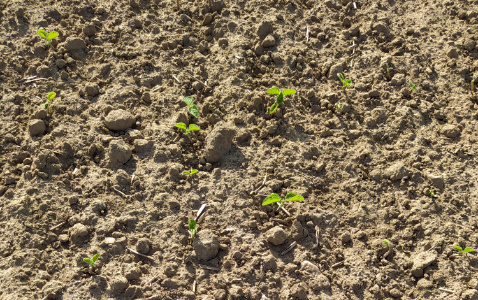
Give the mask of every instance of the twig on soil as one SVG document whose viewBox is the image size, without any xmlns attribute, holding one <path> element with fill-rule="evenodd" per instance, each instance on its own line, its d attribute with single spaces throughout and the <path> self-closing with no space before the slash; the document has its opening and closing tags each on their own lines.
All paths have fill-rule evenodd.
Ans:
<svg viewBox="0 0 478 300">
<path fill-rule="evenodd" d="M 292 216 L 291 215 L 283 206 L 279 206 L 281 205 L 277 202 L 276 203 L 278 204 L 279 208 L 283 210 L 288 216 Z"/>
<path fill-rule="evenodd" d="M 66 224 L 68 221 L 70 217 L 70 215 L 67 215 L 63 220 L 62 222 L 50 228 L 50 231 L 52 231 Z"/>
<path fill-rule="evenodd" d="M 9 133 L 13 131 L 18 128 L 18 125 L 15 125 L 15 126 L 6 131 L 7 132 L 2 133 L 2 135 L 8 134 Z"/>
<path fill-rule="evenodd" d="M 226 232 L 230 232 L 235 231 L 235 228 L 225 228 L 227 229 L 223 229 L 221 232 L 221 234 L 224 234 Z"/>
<path fill-rule="evenodd" d="M 29 80 L 33 79 L 37 77 L 37 75 L 32 76 L 28 77 L 18 80 L 19 83 Z"/>
<path fill-rule="evenodd" d="M 435 245 L 429 249 L 423 252 L 427 252 L 430 251 L 438 246 L 439 245 Z"/>
<path fill-rule="evenodd" d="M 45 78 L 37 78 L 29 80 L 22 82 L 25 84 L 37 81 L 46 80 L 48 79 Z"/>
<path fill-rule="evenodd" d="M 220 271 L 220 269 L 218 268 L 205 265 L 199 264 L 200 267 L 207 270 L 216 271 Z"/>
<path fill-rule="evenodd" d="M 297 246 L 297 242 L 295 240 L 286 250 L 281 253 L 281 256 L 284 256 L 285 255 Z"/>
<path fill-rule="evenodd" d="M 316 245 L 319 246 L 320 230 L 320 228 L 316 227 Z"/>
<path fill-rule="evenodd" d="M 264 277 L 265 275 L 263 268 L 263 264 L 261 261 L 259 274 L 258 278 L 260 282 Z"/>
<path fill-rule="evenodd" d="M 309 28 L 307 25 L 306 32 L 306 40 L 308 43 L 309 39 Z"/>
<path fill-rule="evenodd" d="M 147 285 L 151 286 L 153 282 L 161 273 L 160 271 L 159 273 L 158 273 L 151 278 L 146 284 Z"/>
<path fill-rule="evenodd" d="M 147 258 L 153 261 L 155 261 L 155 259 L 153 257 L 142 254 L 128 247 L 125 248 L 134 254 Z"/>
<path fill-rule="evenodd" d="M 179 78 L 174 75 L 171 76 L 179 83 L 180 83 L 180 80 L 178 79 Z"/>
<path fill-rule="evenodd" d="M 125 198 L 127 197 L 127 195 L 114 187 L 111 188 L 118 193 L 120 195 Z"/>
<path fill-rule="evenodd" d="M 344 261 L 343 261 L 336 263 L 331 266 L 333 268 L 344 264 Z"/>
<path fill-rule="evenodd" d="M 257 194 L 259 190 L 263 188 L 267 179 L 267 174 L 266 174 L 262 183 L 257 189 L 250 192 L 251 195 L 255 195 Z"/>
<path fill-rule="evenodd" d="M 193 293 L 196 293 L 196 287 L 197 283 L 195 279 L 192 286 L 192 289 Z"/>
<path fill-rule="evenodd" d="M 455 293 L 455 291 L 444 288 L 438 288 L 439 290 L 451 293 Z"/>
<path fill-rule="evenodd" d="M 204 212 L 205 210 L 206 204 L 203 204 L 198 211 L 195 218 L 194 219 L 195 221 L 199 221 L 198 220 Z"/>
</svg>

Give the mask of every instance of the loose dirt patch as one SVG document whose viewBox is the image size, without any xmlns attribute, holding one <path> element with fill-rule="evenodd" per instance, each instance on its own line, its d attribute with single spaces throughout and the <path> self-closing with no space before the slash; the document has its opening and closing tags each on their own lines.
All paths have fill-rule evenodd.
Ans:
<svg viewBox="0 0 478 300">
<path fill-rule="evenodd" d="M 355 1 L 246 1 L 182 2 L 178 12 L 175 1 L 142 0 L 116 1 L 4 1 L 0 4 L 2 35 L 0 42 L 0 98 L 2 108 L 0 130 L 0 208 L 0 296 L 4 299 L 478 299 L 478 260 L 473 253 L 452 259 L 453 246 L 478 248 L 476 209 L 478 92 L 471 90 L 472 75 L 478 75 L 478 1 Z M 284 197 L 289 191 L 302 195 L 306 201 L 284 203 L 291 216 L 276 207 L 260 205 L 264 196 L 274 192 Z M 273 86 L 297 90 L 271 116 L 268 112 L 276 97 L 265 92 Z M 192 244 L 189 239 L 188 223 L 203 203 L 207 208 L 198 221 L 198 235 Z M 36 32 L 39 28 L 61 34 L 48 47 Z M 182 98 L 192 95 L 199 110 L 199 118 L 191 117 Z M 184 136 L 174 125 L 178 122 L 198 125 L 201 130 Z M 99 252 L 100 256 L 93 270 L 82 260 Z M 337 76 L 340 71 L 354 84 L 343 90 Z M 57 92 L 48 114 L 44 107 L 48 92 Z M 200 170 L 191 179 L 181 172 L 192 169 Z M 386 256 L 385 238 L 394 245 Z M 256 195 L 250 195 L 266 178 L 265 184 Z M 408 82 L 416 83 L 417 91 L 412 91 Z M 432 189 L 439 198 L 429 196 Z"/>
</svg>

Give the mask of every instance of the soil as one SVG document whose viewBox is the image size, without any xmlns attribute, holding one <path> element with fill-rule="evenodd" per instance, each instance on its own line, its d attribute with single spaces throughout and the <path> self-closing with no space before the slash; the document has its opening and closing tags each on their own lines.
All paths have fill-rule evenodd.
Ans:
<svg viewBox="0 0 478 300">
<path fill-rule="evenodd" d="M 478 299 L 478 258 L 473 252 L 461 256 L 453 246 L 478 248 L 477 213 L 478 90 L 470 88 L 473 75 L 478 75 L 478 0 L 383 1 L 319 0 L 292 1 L 274 0 L 181 1 L 178 11 L 175 1 L 143 0 L 56 1 L 1 1 L 0 78 L 1 119 L 0 128 L 0 299 Z M 274 192 L 284 198 L 289 191 L 305 197 L 303 202 L 285 202 L 282 210 L 275 204 L 261 206 L 264 197 Z M 275 113 L 268 114 L 276 96 L 266 92 L 274 86 L 298 91 L 286 96 Z M 204 203 L 206 208 L 197 219 L 197 236 L 191 241 L 187 225 Z M 192 95 L 199 110 L 198 118 L 192 117 L 182 99 Z M 36 32 L 40 29 L 60 33 L 48 46 Z M 201 127 L 187 136 L 174 125 L 178 122 Z M 343 89 L 336 73 L 341 73 L 354 84 Z M 93 268 L 82 260 L 100 254 Z M 47 111 L 45 104 L 49 92 L 57 93 Z M 198 173 L 188 177 L 183 170 L 198 169 Z M 384 239 L 392 243 L 391 249 L 383 244 Z"/>
</svg>

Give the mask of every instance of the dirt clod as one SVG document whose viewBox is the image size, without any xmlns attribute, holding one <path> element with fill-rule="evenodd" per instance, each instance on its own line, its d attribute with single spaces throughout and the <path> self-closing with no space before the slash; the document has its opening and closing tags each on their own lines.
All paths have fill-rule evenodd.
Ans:
<svg viewBox="0 0 478 300">
<path fill-rule="evenodd" d="M 105 119 L 105 124 L 108 129 L 112 130 L 123 131 L 129 128 L 135 123 L 136 119 L 132 114 L 122 109 L 117 109 L 119 110 L 113 110 L 109 112 Z"/>
<path fill-rule="evenodd" d="M 436 253 L 430 252 L 423 252 L 419 254 L 413 259 L 413 264 L 411 270 L 411 274 L 416 277 L 422 277 L 423 275 L 424 269 L 432 264 L 436 263 L 437 257 Z"/>
<path fill-rule="evenodd" d="M 218 123 L 212 131 L 208 135 L 206 139 L 206 144 L 205 149 L 204 156 L 207 162 L 211 163 L 215 163 L 221 161 L 226 153 L 229 151 L 232 145 L 232 141 L 236 133 L 236 131 L 232 128 L 230 124 L 224 123 Z"/>
<path fill-rule="evenodd" d="M 46 130 L 46 126 L 44 122 L 41 120 L 36 119 L 30 121 L 28 127 L 29 132 L 31 136 L 35 136 L 37 135 L 44 134 Z"/>
<path fill-rule="evenodd" d="M 214 258 L 217 254 L 219 250 L 219 243 L 217 238 L 212 231 L 208 230 L 201 230 L 198 234 L 193 243 L 195 253 L 200 260 L 208 260 Z"/>
<path fill-rule="evenodd" d="M 279 226 L 275 226 L 267 231 L 266 234 L 266 240 L 274 245 L 279 245 L 283 244 L 286 240 L 287 238 L 287 234 L 283 228 Z"/>
<path fill-rule="evenodd" d="M 122 140 L 114 140 L 110 142 L 109 147 L 109 158 L 111 162 L 124 164 L 125 163 L 130 159 L 132 152 L 131 148 Z"/>
</svg>

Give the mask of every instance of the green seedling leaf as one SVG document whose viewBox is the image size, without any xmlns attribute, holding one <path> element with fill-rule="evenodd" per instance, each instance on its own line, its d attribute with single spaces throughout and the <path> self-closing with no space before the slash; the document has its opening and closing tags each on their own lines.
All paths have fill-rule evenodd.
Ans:
<svg viewBox="0 0 478 300">
<path fill-rule="evenodd" d="M 281 202 L 280 196 L 277 194 L 273 193 L 264 199 L 262 203 L 262 206 L 264 206 L 277 202 Z"/>
<path fill-rule="evenodd" d="M 183 174 L 187 174 L 190 175 L 191 174 L 190 171 L 185 170 L 184 172 L 183 170 Z"/>
<path fill-rule="evenodd" d="M 343 109 L 343 105 L 341 103 L 337 103 L 333 106 L 338 110 L 342 110 Z"/>
<path fill-rule="evenodd" d="M 185 97 L 184 96 L 183 101 L 189 106 L 193 105 L 194 101 L 194 98 L 192 97 Z"/>
<path fill-rule="evenodd" d="M 199 126 L 198 126 L 195 124 L 190 124 L 188 130 L 189 131 L 198 131 L 200 130 Z"/>
<path fill-rule="evenodd" d="M 383 245 L 385 245 L 391 247 L 392 243 L 391 245 L 391 242 L 385 239 L 383 241 Z"/>
<path fill-rule="evenodd" d="M 55 96 L 56 98 L 56 93 L 54 92 L 50 92 L 47 96 L 47 98 L 51 101 Z"/>
<path fill-rule="evenodd" d="M 87 263 L 93 267 L 94 267 L 95 263 L 100 255 L 101 254 L 95 254 L 91 259 L 89 258 L 84 258 L 83 261 Z"/>
<path fill-rule="evenodd" d="M 345 88 L 352 85 L 352 81 L 349 79 L 345 79 L 344 75 L 341 73 L 337 73 L 338 78 L 339 78 L 343 85 L 343 89 L 345 90 Z"/>
<path fill-rule="evenodd" d="M 55 38 L 59 36 L 59 33 L 55 31 L 51 31 L 53 32 L 48 33 L 45 38 L 48 40 L 46 41 L 50 41 Z"/>
<path fill-rule="evenodd" d="M 277 104 L 279 104 L 283 102 L 284 100 L 284 96 L 283 92 L 280 92 L 280 93 L 277 98 L 276 101 Z"/>
<path fill-rule="evenodd" d="M 439 198 L 439 195 L 435 193 L 437 192 L 434 190 L 429 190 L 428 194 L 433 198 Z"/>
<path fill-rule="evenodd" d="M 192 175 L 196 174 L 198 171 L 197 169 L 192 169 L 190 173 Z"/>
<path fill-rule="evenodd" d="M 466 247 L 463 251 L 464 253 L 468 253 L 476 251 L 474 249 L 470 247 Z"/>
<path fill-rule="evenodd" d="M 278 87 L 274 87 L 268 90 L 267 91 L 268 95 L 269 94 L 279 95 L 280 91 Z"/>
<path fill-rule="evenodd" d="M 274 113 L 277 109 L 278 108 L 278 104 L 276 103 L 275 103 L 271 106 L 270 110 L 270 114 Z"/>
<path fill-rule="evenodd" d="M 181 122 L 178 123 L 177 124 L 176 122 L 175 127 L 182 129 L 186 131 L 187 129 L 186 124 Z"/>
<path fill-rule="evenodd" d="M 350 79 L 346 79 L 344 82 L 344 85 L 347 86 L 351 86 L 352 85 L 352 81 Z"/>
<path fill-rule="evenodd" d="M 283 95 L 285 96 L 289 95 L 296 94 L 296 91 L 293 89 L 284 89 L 283 91 Z"/>
<path fill-rule="evenodd" d="M 46 39 L 48 34 L 45 30 L 38 30 L 37 33 L 39 35 L 43 38 Z"/>
<path fill-rule="evenodd" d="M 285 199 L 283 200 L 286 201 L 303 201 L 304 199 L 303 197 L 294 193 L 291 192 L 287 194 Z"/>
<path fill-rule="evenodd" d="M 459 246 L 454 246 L 453 248 L 458 251 L 462 253 L 464 252 L 462 248 Z"/>
<path fill-rule="evenodd" d="M 188 108 L 189 113 L 195 117 L 196 118 L 198 118 L 198 109 L 196 105 L 193 105 Z"/>
<path fill-rule="evenodd" d="M 44 104 L 46 110 L 48 110 L 49 106 L 49 102 L 48 102 Z"/>
<path fill-rule="evenodd" d="M 191 239 L 194 239 L 197 233 L 196 225 L 196 221 L 194 219 L 190 219 L 189 222 L 189 231 Z"/>
<path fill-rule="evenodd" d="M 409 84 L 412 91 L 417 92 L 417 89 L 415 84 L 410 80 L 409 79 Z"/>
<path fill-rule="evenodd" d="M 341 73 L 337 73 L 337 75 L 341 82 L 344 83 L 344 79 L 345 81 L 343 74 Z"/>
</svg>

